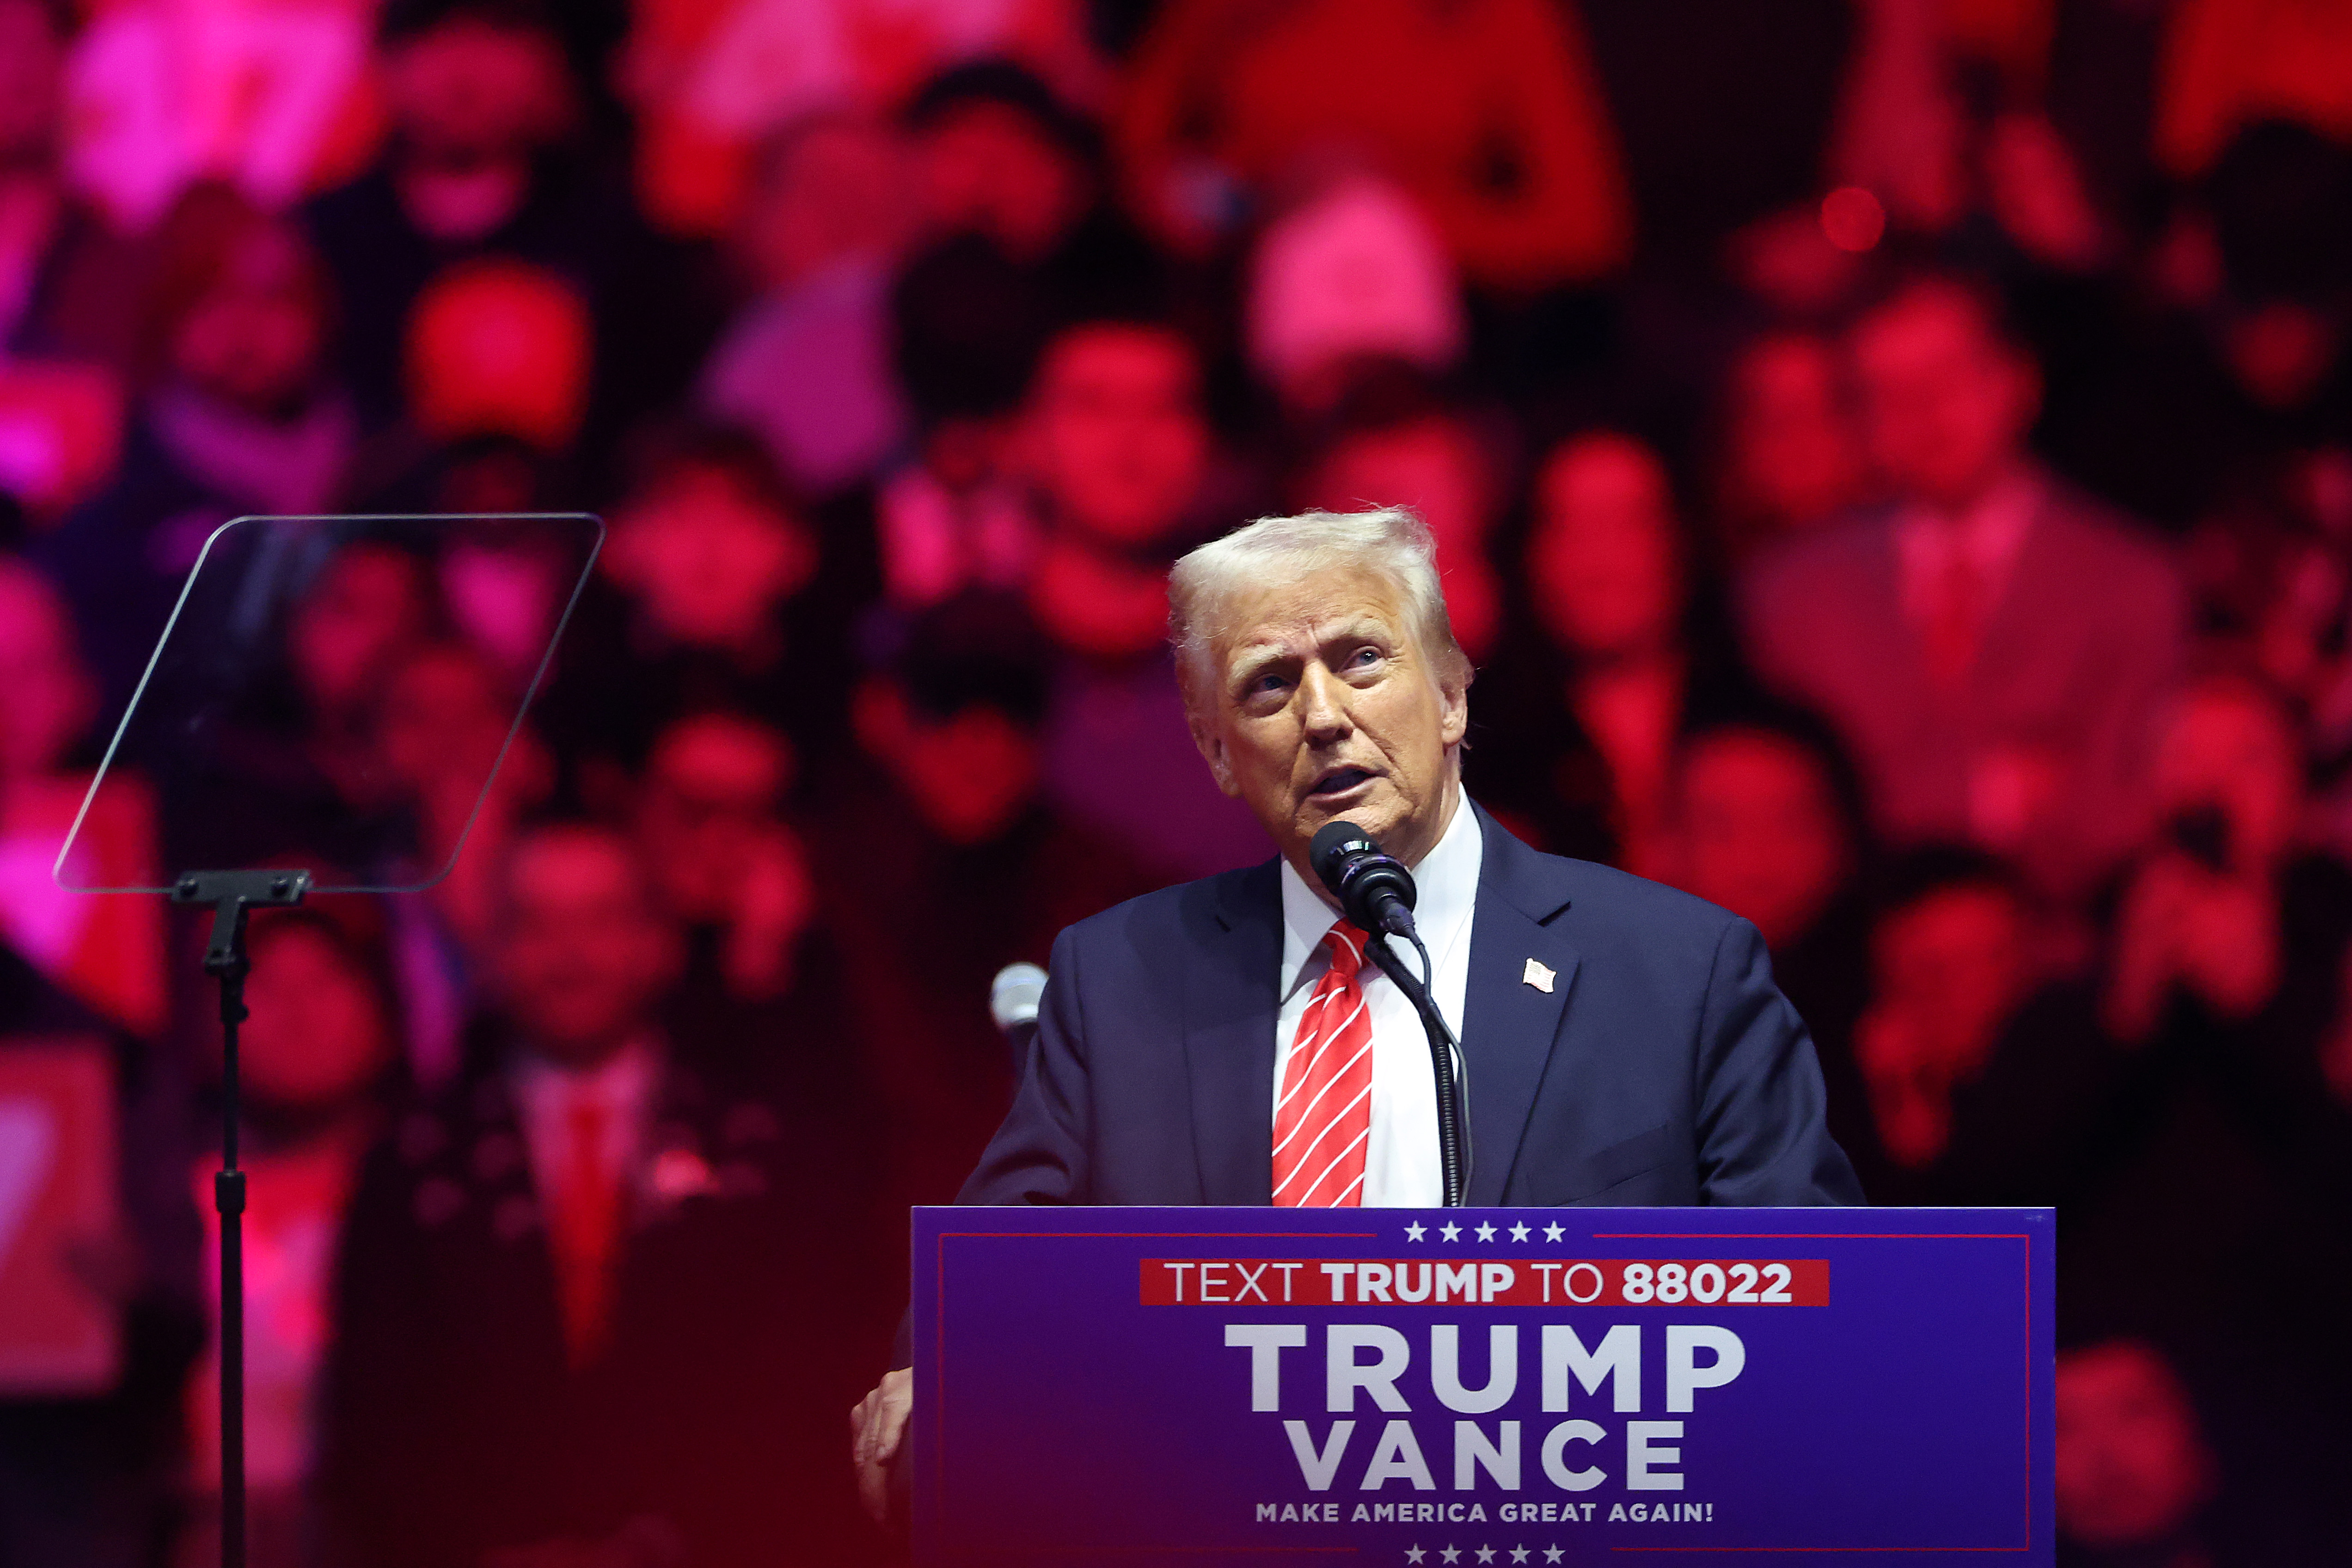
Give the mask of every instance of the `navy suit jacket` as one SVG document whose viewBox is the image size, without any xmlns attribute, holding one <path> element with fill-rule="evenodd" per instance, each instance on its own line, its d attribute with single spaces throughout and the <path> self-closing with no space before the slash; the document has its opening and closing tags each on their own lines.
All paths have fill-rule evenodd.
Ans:
<svg viewBox="0 0 2352 1568">
<path fill-rule="evenodd" d="M 1762 941 L 1750 922 L 1681 892 L 1599 865 L 1538 853 L 1481 812 L 1484 844 L 1462 1029 L 1472 1163 L 1466 1197 L 1471 1205 L 1825 1205 L 1864 1201 L 1850 1163 L 1825 1129 L 1823 1084 L 1805 1026 L 1774 984 Z M 1066 929 L 1055 942 L 1038 1028 L 1011 1110 L 960 1196 L 963 1204 L 1264 1205 L 1271 1203 L 1271 1118 L 1282 929 L 1277 861 L 1153 892 Z M 1554 972 L 1549 992 L 1526 983 L 1529 958 Z"/>
</svg>

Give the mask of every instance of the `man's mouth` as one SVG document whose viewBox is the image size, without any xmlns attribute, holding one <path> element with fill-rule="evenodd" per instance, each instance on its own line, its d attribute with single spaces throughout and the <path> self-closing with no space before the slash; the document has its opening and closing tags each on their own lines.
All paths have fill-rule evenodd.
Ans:
<svg viewBox="0 0 2352 1568">
<path fill-rule="evenodd" d="M 1361 767 L 1343 766 L 1328 771 L 1317 780 L 1309 794 L 1309 798 L 1323 803 L 1334 801 L 1349 794 L 1367 784 L 1378 775 Z"/>
</svg>

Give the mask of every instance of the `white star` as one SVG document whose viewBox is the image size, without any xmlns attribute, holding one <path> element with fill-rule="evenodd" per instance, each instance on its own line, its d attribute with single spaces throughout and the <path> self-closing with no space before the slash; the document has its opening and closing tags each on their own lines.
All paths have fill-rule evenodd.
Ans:
<svg viewBox="0 0 2352 1568">
<path fill-rule="evenodd" d="M 1528 1240 L 1530 1234 L 1529 1227 L 1523 1223 L 1515 1223 L 1510 1228 L 1510 1234 L 1513 1241 L 1523 1243 Z"/>
<path fill-rule="evenodd" d="M 1556 1222 L 1546 1226 L 1544 1233 L 1547 1240 L 1553 1243 L 1560 1241 L 1564 1234 L 1563 1227 Z"/>
<path fill-rule="evenodd" d="M 1419 1223 L 1413 1223 L 1405 1227 L 1405 1237 L 1412 1242 L 1419 1242 L 1423 1240 L 1427 1228 Z"/>
<path fill-rule="evenodd" d="M 1513 1548 L 1511 1554 L 1511 1559 L 1514 1563 L 1524 1563 L 1529 1561 L 1530 1554 L 1529 1550 L 1523 1545 Z"/>
<path fill-rule="evenodd" d="M 1492 1242 L 1496 1233 L 1496 1228 L 1490 1224 L 1482 1222 L 1476 1228 L 1477 1238 L 1482 1242 Z"/>
<path fill-rule="evenodd" d="M 1482 1563 L 1490 1563 L 1495 1561 L 1496 1553 L 1494 1549 L 1489 1546 L 1482 1546 L 1477 1551 L 1477 1559 Z"/>
<path fill-rule="evenodd" d="M 1461 1227 L 1450 1222 L 1440 1228 L 1440 1234 L 1444 1240 L 1450 1243 L 1457 1240 L 1461 1233 Z"/>
<path fill-rule="evenodd" d="M 1449 1545 L 1442 1550 L 1441 1556 L 1444 1562 L 1450 1564 L 1455 1563 L 1461 1554 L 1457 1550 Z"/>
<path fill-rule="evenodd" d="M 1548 1563 L 1559 1563 L 1563 1558 L 1563 1551 L 1556 1545 L 1552 1545 L 1546 1550 L 1545 1558 Z"/>
<path fill-rule="evenodd" d="M 1405 1554 L 1407 1561 L 1412 1563 L 1418 1564 L 1422 1563 L 1426 1553 L 1417 1544 L 1408 1549 Z"/>
</svg>

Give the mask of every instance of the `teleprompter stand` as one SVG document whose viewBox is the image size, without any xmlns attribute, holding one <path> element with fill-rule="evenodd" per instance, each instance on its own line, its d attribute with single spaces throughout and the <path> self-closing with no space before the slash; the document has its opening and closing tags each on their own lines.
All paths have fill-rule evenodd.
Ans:
<svg viewBox="0 0 2352 1568">
<path fill-rule="evenodd" d="M 238 1030 L 247 1016 L 243 988 L 251 965 L 246 944 L 247 916 L 253 909 L 289 908 L 300 904 L 314 880 L 308 870 L 270 869 L 192 872 L 180 876 L 170 891 L 173 903 L 212 909 L 214 917 L 203 968 L 217 982 L 223 1039 L 222 1108 L 222 1166 L 214 1178 L 214 1201 L 219 1217 L 221 1551 L 223 1568 L 244 1568 L 247 1561 L 244 1383 L 245 1303 L 241 1219 L 246 1206 L 246 1177 L 239 1166 Z"/>
<path fill-rule="evenodd" d="M 246 1021 L 247 924 L 251 910 L 292 908 L 317 895 L 422 893 L 449 873 L 540 686 L 604 540 L 602 521 L 588 513 L 323 515 L 234 518 L 206 538 L 51 870 L 58 886 L 74 893 L 152 896 L 214 911 L 204 970 L 217 982 L 224 1045 L 222 1163 L 214 1184 L 220 1226 L 221 1560 L 225 1568 L 245 1568 L 248 1550 L 244 1430 L 245 1313 L 243 1226 L 247 1179 L 240 1165 L 239 1026 Z M 126 821 L 171 821 L 170 856 L 178 868 L 246 866 L 282 849 L 306 858 L 318 846 L 277 841 L 277 826 L 216 809 L 224 793 L 243 783 L 257 738 L 267 749 L 283 745 L 287 692 L 302 690 L 295 629 L 313 615 L 335 616 L 340 573 L 351 552 L 396 554 L 418 571 L 493 582 L 520 592 L 495 599 L 502 615 L 546 634 L 536 663 L 516 659 L 500 696 L 508 705 L 505 739 L 495 751 L 467 749 L 453 765 L 479 770 L 480 779 L 441 778 L 470 787 L 475 805 L 455 835 L 353 875 L 314 861 L 315 869 L 191 869 L 166 884 L 107 850 L 102 826 Z M 376 747 L 356 756 L 338 786 L 357 799 L 404 800 L 414 786 Z"/>
</svg>

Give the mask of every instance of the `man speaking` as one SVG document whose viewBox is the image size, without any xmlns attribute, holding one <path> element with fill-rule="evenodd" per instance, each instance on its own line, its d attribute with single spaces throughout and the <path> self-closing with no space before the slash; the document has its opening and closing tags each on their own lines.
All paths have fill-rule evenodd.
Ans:
<svg viewBox="0 0 2352 1568">
<path fill-rule="evenodd" d="M 1412 869 L 1433 1002 L 1461 1043 L 1468 1205 L 1816 1205 L 1862 1202 L 1850 1163 L 1825 1130 L 1822 1080 L 1804 1025 L 1773 984 L 1763 942 L 1748 921 L 1663 885 L 1527 847 L 1465 796 L 1459 781 L 1472 668 L 1451 632 L 1428 531 L 1410 511 L 1387 510 L 1264 519 L 1187 554 L 1171 575 L 1171 626 L 1193 739 L 1223 791 L 1247 803 L 1280 849 L 1276 861 L 1151 893 L 1066 929 L 1055 943 L 1036 1037 L 1010 1111 L 958 1200 L 966 1204 L 1433 1205 L 1443 1194 L 1433 1057 L 1414 1004 L 1375 965 L 1309 861 L 1317 831 L 1343 817 Z M 853 1413 L 856 1458 L 871 1504 L 907 1422 L 911 1377 L 895 1370 Z"/>
</svg>

